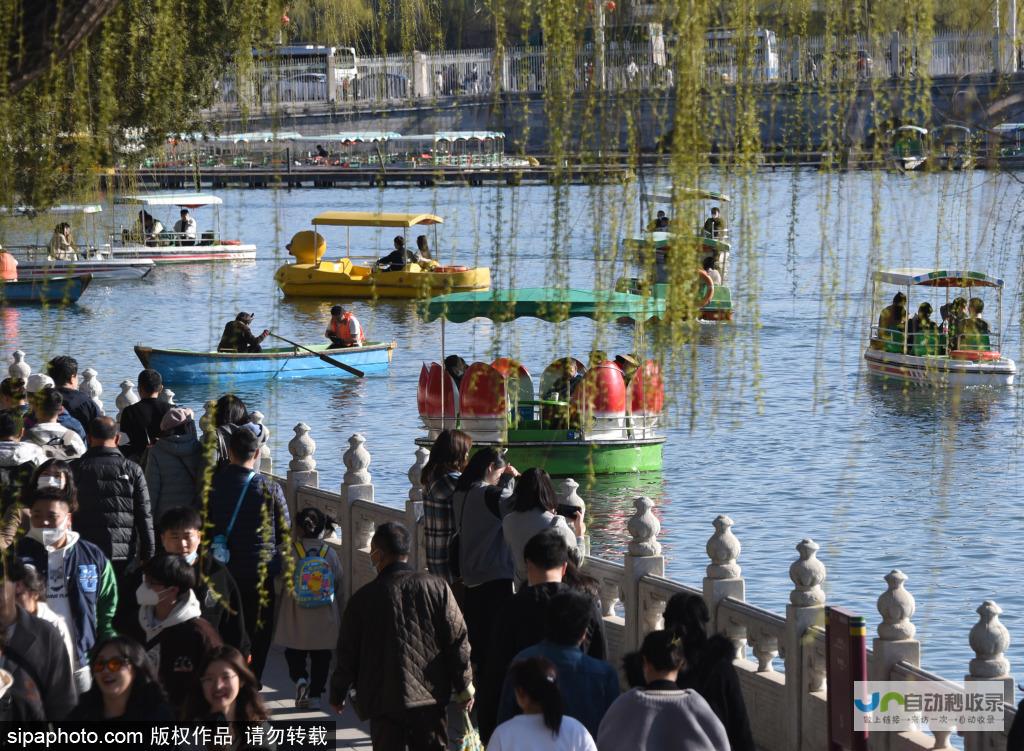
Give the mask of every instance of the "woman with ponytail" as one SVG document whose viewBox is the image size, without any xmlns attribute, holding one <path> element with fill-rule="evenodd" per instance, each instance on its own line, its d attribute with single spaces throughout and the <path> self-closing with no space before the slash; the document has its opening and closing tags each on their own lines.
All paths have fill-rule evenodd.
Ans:
<svg viewBox="0 0 1024 751">
<path fill-rule="evenodd" d="M 649 633 L 645 638 L 640 651 L 645 684 L 644 688 L 634 688 L 616 700 L 605 715 L 599 729 L 597 743 L 599 751 L 674 751 L 679 748 L 688 751 L 728 751 L 730 744 L 725 728 L 706 701 L 693 689 L 680 689 L 675 682 L 685 661 L 682 639 L 675 632 L 662 630 Z"/>
<path fill-rule="evenodd" d="M 522 713 L 503 723 L 496 728 L 487 745 L 488 751 L 597 751 L 594 741 L 584 726 L 577 720 L 564 714 L 564 708 L 554 665 L 545 657 L 532 657 L 513 664 L 509 671 L 509 678 L 514 689 L 516 701 Z"/>
</svg>

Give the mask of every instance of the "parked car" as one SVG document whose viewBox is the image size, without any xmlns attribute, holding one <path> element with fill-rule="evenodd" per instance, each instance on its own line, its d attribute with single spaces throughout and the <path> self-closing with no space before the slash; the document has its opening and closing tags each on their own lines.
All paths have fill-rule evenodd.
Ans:
<svg viewBox="0 0 1024 751">
<path fill-rule="evenodd" d="M 312 101 L 326 101 L 328 97 L 327 75 L 322 73 L 314 73 L 301 73 L 270 81 L 263 86 L 263 97 L 265 101 L 295 102 Z"/>
</svg>

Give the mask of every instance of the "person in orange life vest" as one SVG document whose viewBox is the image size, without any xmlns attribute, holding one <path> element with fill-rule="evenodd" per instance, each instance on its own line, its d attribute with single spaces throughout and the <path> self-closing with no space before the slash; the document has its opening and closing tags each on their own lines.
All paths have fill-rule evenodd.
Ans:
<svg viewBox="0 0 1024 751">
<path fill-rule="evenodd" d="M 331 319 L 325 334 L 331 343 L 331 348 L 339 348 L 361 346 L 364 340 L 361 326 L 358 320 L 350 311 L 345 311 L 340 305 L 334 305 L 331 310 Z"/>
<path fill-rule="evenodd" d="M 17 281 L 18 277 L 17 272 L 18 263 L 15 257 L 0 246 L 0 278 L 4 281 Z"/>
</svg>

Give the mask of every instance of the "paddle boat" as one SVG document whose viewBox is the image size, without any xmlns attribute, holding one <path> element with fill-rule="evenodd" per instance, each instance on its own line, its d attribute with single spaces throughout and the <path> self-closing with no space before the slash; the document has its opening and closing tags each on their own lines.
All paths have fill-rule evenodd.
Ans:
<svg viewBox="0 0 1024 751">
<path fill-rule="evenodd" d="M 43 279 L 8 281 L 0 282 L 0 305 L 28 303 L 27 304 L 75 304 L 92 281 L 92 277 L 86 274 L 71 276 L 54 276 Z"/>
<path fill-rule="evenodd" d="M 408 250 L 415 250 L 415 242 L 409 242 L 408 229 L 420 226 L 433 226 L 435 239 L 432 248 L 436 258 L 436 226 L 444 221 L 441 217 L 430 214 L 325 211 L 312 219 L 313 230 L 298 232 L 287 246 L 296 263 L 283 265 L 275 272 L 275 280 L 285 295 L 337 299 L 370 298 L 423 298 L 446 293 L 488 289 L 490 285 L 490 268 L 454 265 L 454 258 L 445 266 L 435 260 L 424 263 L 410 263 L 398 270 L 389 270 L 379 267 L 378 261 L 393 248 L 371 255 L 351 256 L 351 227 L 402 228 Z M 346 256 L 334 262 L 322 260 L 328 248 L 320 227 L 346 227 Z M 371 266 L 354 265 L 353 260 L 370 260 Z"/>
<path fill-rule="evenodd" d="M 132 207 L 133 213 L 128 222 L 130 226 L 122 226 L 110 235 L 111 256 L 118 259 L 149 259 L 157 264 L 188 263 L 218 261 L 251 261 L 256 259 L 256 246 L 236 240 L 223 238 L 220 229 L 219 208 L 223 203 L 221 198 L 210 194 L 188 193 L 166 193 L 162 194 L 117 196 L 114 200 L 115 205 Z M 198 230 L 196 239 L 185 237 L 183 233 L 172 232 L 172 228 L 180 217 L 180 209 L 196 210 L 205 207 L 213 207 L 213 230 Z M 164 227 L 159 233 L 146 235 L 139 218 L 151 208 L 164 210 L 164 219 L 160 220 Z"/>
<path fill-rule="evenodd" d="M 246 382 L 315 377 L 352 377 L 351 373 L 331 363 L 332 359 L 368 374 L 387 373 L 395 346 L 395 342 L 367 342 L 359 347 L 332 349 L 329 344 L 311 344 L 264 348 L 261 353 L 236 353 L 156 348 L 138 345 L 133 348 L 142 365 L 160 372 L 165 382 L 176 385 L 221 382 Z"/>
<path fill-rule="evenodd" d="M 976 140 L 970 129 L 964 126 L 952 124 L 947 124 L 936 130 L 934 162 L 937 168 L 948 170 L 964 170 L 974 167 L 978 150 Z"/>
<path fill-rule="evenodd" d="M 891 130 L 886 134 L 890 144 L 890 148 L 887 158 L 889 165 L 893 168 L 903 172 L 923 169 L 928 161 L 928 147 L 927 143 L 929 131 L 925 128 L 913 125 L 904 125 Z"/>
<path fill-rule="evenodd" d="M 873 276 L 874 285 L 890 285 L 905 289 L 904 295 L 909 302 L 906 321 L 900 328 L 880 328 L 872 325 L 870 342 L 864 353 L 868 371 L 872 375 L 909 382 L 941 386 L 1012 386 L 1016 372 L 1015 362 L 1000 353 L 1001 299 L 1003 280 L 976 271 L 918 269 L 910 268 L 878 271 Z M 950 300 L 950 290 L 959 288 L 974 291 L 987 288 L 997 290 L 997 326 L 989 331 L 987 324 L 957 318 L 950 312 L 956 303 Z M 929 288 L 945 288 L 945 304 L 941 307 L 928 301 L 943 319 L 941 328 L 936 326 L 917 332 L 909 320 L 917 311 L 922 300 L 912 301 L 911 292 L 917 290 L 919 294 Z M 970 308 L 965 299 L 962 307 Z"/>
<path fill-rule="evenodd" d="M 154 263 L 147 259 L 113 259 L 109 245 L 97 245 L 82 237 L 94 239 L 100 235 L 97 220 L 103 208 L 98 204 L 64 204 L 41 210 L 30 207 L 17 207 L 10 213 L 21 219 L 6 223 L 12 239 L 3 247 L 18 260 L 18 279 L 23 280 L 36 280 L 59 276 L 90 274 L 94 281 L 140 279 L 145 277 L 154 269 Z M 50 255 L 49 242 L 56 224 L 67 222 L 72 225 L 72 236 L 76 243 L 75 258 L 55 259 Z"/>
<path fill-rule="evenodd" d="M 697 267 L 694 272 L 698 278 L 696 286 L 698 298 L 696 304 L 699 319 L 707 321 L 732 321 L 733 307 L 729 285 L 730 233 L 724 217 L 720 228 L 705 231 L 704 218 L 710 215 L 710 207 L 717 207 L 724 215 L 724 205 L 732 201 L 727 194 L 699 189 L 675 189 L 674 194 L 650 193 L 642 194 L 642 202 L 654 206 L 663 205 L 671 207 L 680 201 L 698 206 L 692 215 L 698 227 L 692 236 L 680 239 L 668 227 L 658 228 L 657 219 L 652 219 L 642 234 L 622 239 L 622 250 L 635 266 L 640 267 L 641 276 L 619 279 L 615 289 L 640 295 L 647 289 L 656 298 L 667 298 L 671 264 L 674 246 L 680 252 L 687 251 L 687 245 L 697 246 Z M 706 268 L 709 264 L 721 276 L 721 283 L 717 285 Z"/>
<path fill-rule="evenodd" d="M 625 473 L 661 469 L 664 435 L 660 430 L 664 405 L 664 386 L 659 365 L 651 359 L 637 364 L 630 377 L 612 360 L 603 359 L 588 370 L 580 361 L 565 357 L 546 367 L 536 381 L 527 366 L 508 357 L 470 364 L 457 383 L 445 368 L 444 333 L 445 321 L 464 322 L 479 317 L 502 322 L 530 316 L 557 323 L 577 316 L 607 321 L 635 320 L 641 328 L 646 320 L 660 316 L 665 309 L 658 301 L 638 295 L 606 291 L 587 291 L 559 288 L 532 288 L 495 291 L 459 293 L 436 297 L 422 304 L 421 313 L 428 322 L 441 318 L 441 361 L 422 365 L 417 390 L 417 406 L 426 434 L 414 442 L 429 449 L 441 429 L 459 428 L 473 437 L 474 448 L 489 446 L 507 449 L 509 461 L 519 467 L 541 466 L 554 476 Z M 568 362 L 580 377 L 567 397 L 550 397 L 570 375 Z"/>
</svg>

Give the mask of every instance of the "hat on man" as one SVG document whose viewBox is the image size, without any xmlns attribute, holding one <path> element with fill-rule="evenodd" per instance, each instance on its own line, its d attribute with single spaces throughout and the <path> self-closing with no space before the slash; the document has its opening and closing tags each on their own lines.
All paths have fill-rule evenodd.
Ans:
<svg viewBox="0 0 1024 751">
<path fill-rule="evenodd" d="M 39 373 L 35 373 L 30 375 L 27 381 L 26 388 L 29 393 L 36 393 L 48 387 L 54 387 L 54 381 L 50 376 Z"/>
<path fill-rule="evenodd" d="M 619 354 L 621 355 L 616 355 L 615 360 L 617 364 L 624 365 L 628 365 L 634 367 L 638 367 L 639 364 L 635 357 L 630 354 Z"/>
<path fill-rule="evenodd" d="M 163 417 L 160 424 L 160 428 L 161 432 L 167 432 L 176 429 L 195 417 L 192 410 L 188 408 L 174 407 L 167 412 Z"/>
<path fill-rule="evenodd" d="M 335 305 L 331 308 L 330 312 L 332 316 L 339 315 L 343 312 L 343 307 L 339 305 Z"/>
<path fill-rule="evenodd" d="M 245 311 L 237 313 L 236 320 L 249 324 L 254 318 L 254 312 L 243 312 Z"/>
</svg>

